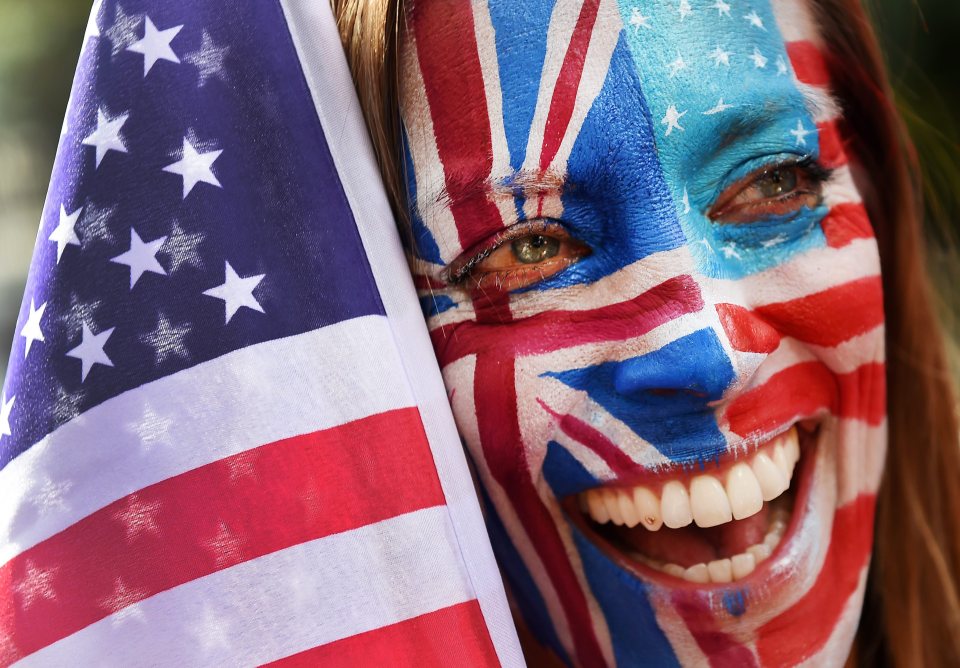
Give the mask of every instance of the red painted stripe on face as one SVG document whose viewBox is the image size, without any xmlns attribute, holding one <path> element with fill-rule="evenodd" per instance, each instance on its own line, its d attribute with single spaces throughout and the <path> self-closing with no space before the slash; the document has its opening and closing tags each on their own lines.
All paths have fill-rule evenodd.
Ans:
<svg viewBox="0 0 960 668">
<path fill-rule="evenodd" d="M 747 392 L 733 400 L 723 415 L 731 431 L 741 436 L 770 431 L 788 423 L 798 416 L 812 416 L 823 408 L 840 417 L 863 420 L 873 425 L 880 424 L 885 414 L 885 372 L 883 363 L 868 363 L 847 374 L 834 374 L 820 362 L 812 361 L 794 365 L 775 374 L 762 385 Z"/>
<path fill-rule="evenodd" d="M 842 137 L 836 120 L 817 123 L 819 150 L 819 161 L 825 168 L 832 169 L 846 164 L 848 161 Z"/>
<path fill-rule="evenodd" d="M 444 169 L 446 191 L 462 248 L 468 248 L 503 227 L 503 221 L 498 209 L 487 197 L 486 181 L 491 175 L 493 155 L 490 123 L 486 102 L 486 94 L 476 39 L 470 0 L 457 0 L 448 2 L 411 2 L 410 17 L 416 41 L 417 53 L 431 115 L 438 153 Z"/>
<path fill-rule="evenodd" d="M 828 245 L 835 248 L 846 246 L 853 240 L 863 238 L 872 238 L 874 234 L 865 208 L 862 203 L 847 202 L 834 205 L 822 221 L 821 225 Z"/>
<path fill-rule="evenodd" d="M 820 292 L 785 302 L 766 305 L 755 309 L 754 313 L 772 325 L 781 335 L 793 337 L 804 342 L 827 347 L 835 346 L 870 330 L 883 323 L 884 317 L 881 281 L 879 275 L 850 281 Z"/>
<path fill-rule="evenodd" d="M 858 588 L 862 569 L 867 565 L 873 538 L 874 495 L 862 495 L 836 511 L 828 551 L 823 565 L 812 587 L 795 605 L 759 629 L 757 647 L 762 664 L 767 666 L 794 665 L 814 656 L 831 637 L 849 599 Z M 795 632 L 799 628 L 804 628 L 802 634 Z"/>
<path fill-rule="evenodd" d="M 604 434 L 585 422 L 570 414 L 560 415 L 547 406 L 542 400 L 538 399 L 538 403 L 557 421 L 560 428 L 565 434 L 588 448 L 602 458 L 607 465 L 617 474 L 625 474 L 637 468 L 636 464 L 630 459 L 622 449 L 607 438 Z"/>
<path fill-rule="evenodd" d="M 786 42 L 786 50 L 797 78 L 801 83 L 821 87 L 827 87 L 831 81 L 825 58 L 818 48 L 811 42 L 804 40 Z"/>
<path fill-rule="evenodd" d="M 468 321 L 434 329 L 431 334 L 435 350 L 442 367 L 467 355 L 494 351 L 512 357 L 549 352 L 581 344 L 635 338 L 668 321 L 704 308 L 698 284 L 687 274 L 670 279 L 630 300 L 589 310 L 549 310 L 511 323 L 508 328 L 497 328 L 490 323 Z"/>
<path fill-rule="evenodd" d="M 155 484 L 111 504 L 15 557 L 0 569 L 0 585 L 9 593 L 30 569 L 53 570 L 54 599 L 38 597 L 25 607 L 17 595 L 0 597 L 0 634 L 11 637 L 11 651 L 0 651 L 0 664 L 15 661 L 75 632 L 129 604 L 237 564 L 314 539 L 445 503 L 417 409 L 408 408 L 385 412 L 330 429 L 286 439 L 220 460 Z M 120 603 L 110 600 L 119 580 L 132 595 Z M 122 514 L 136 507 L 149 509 L 149 513 L 124 522 Z"/>
<path fill-rule="evenodd" d="M 765 321 L 752 313 L 747 309 L 739 305 L 724 303 L 717 303 L 716 309 L 723 328 L 733 348 L 741 352 L 762 353 L 769 353 L 774 351 L 779 345 L 781 338 L 778 332 Z"/>
<path fill-rule="evenodd" d="M 514 506 L 524 530 L 535 548 L 560 599 L 569 626 L 577 631 L 572 634 L 577 665 L 588 667 L 601 666 L 605 663 L 593 626 L 585 596 L 553 519 L 535 488 L 525 456 L 517 412 L 515 359 L 486 354 L 477 357 L 474 382 L 475 396 L 486 398 L 476 401 L 476 413 L 483 456 L 492 476 L 503 489 Z"/>
<path fill-rule="evenodd" d="M 740 643 L 731 636 L 717 629 L 717 619 L 704 595 L 687 591 L 675 591 L 670 598 L 678 613 L 682 618 L 697 644 L 706 657 L 711 668 L 756 668 L 758 664 L 754 653 L 746 646 Z"/>
<path fill-rule="evenodd" d="M 544 135 L 539 164 L 541 170 L 546 170 L 556 155 L 572 116 L 584 64 L 599 6 L 599 0 L 586 0 L 582 6 L 558 75 L 545 124 Z"/>
<path fill-rule="evenodd" d="M 454 665 L 473 666 L 495 666 L 500 665 L 490 638 L 477 599 L 445 608 L 394 624 L 362 633 L 311 649 L 265 665 L 275 668 L 308 668 L 319 666 L 330 668 L 354 668 L 360 666 L 405 666 L 429 668 Z"/>
</svg>

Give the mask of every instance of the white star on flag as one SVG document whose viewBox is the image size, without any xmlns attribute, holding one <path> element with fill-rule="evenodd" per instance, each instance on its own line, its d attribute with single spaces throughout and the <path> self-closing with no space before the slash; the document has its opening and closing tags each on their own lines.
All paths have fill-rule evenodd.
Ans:
<svg viewBox="0 0 960 668">
<path fill-rule="evenodd" d="M 707 111 L 703 112 L 703 115 L 712 115 L 716 114 L 721 113 L 726 110 L 734 107 L 735 105 L 724 103 L 723 99 L 720 97 L 716 105 Z"/>
<path fill-rule="evenodd" d="M 684 132 L 684 128 L 680 126 L 679 121 L 688 111 L 679 112 L 679 114 L 675 105 L 670 105 L 663 119 L 661 119 L 661 124 L 668 125 L 664 136 L 669 136 L 674 128 Z"/>
<path fill-rule="evenodd" d="M 766 29 L 763 23 L 761 18 L 754 9 L 751 12 L 743 17 L 746 20 L 753 26 L 765 31 Z"/>
<path fill-rule="evenodd" d="M 713 52 L 709 53 L 709 57 L 713 58 L 715 67 L 719 66 L 722 64 L 729 67 L 731 52 L 726 51 L 717 45 Z"/>
<path fill-rule="evenodd" d="M 242 277 L 235 272 L 229 262 L 225 262 L 225 280 L 223 284 L 205 291 L 202 294 L 223 300 L 225 305 L 225 324 L 228 324 L 234 315 L 240 308 L 246 307 L 264 314 L 264 310 L 252 293 L 266 275 L 264 274 Z"/>
<path fill-rule="evenodd" d="M 30 311 L 26 322 L 20 333 L 26 340 L 24 358 L 28 356 L 31 346 L 34 341 L 44 341 L 44 336 L 40 325 L 47 303 L 46 301 L 38 308 L 35 307 L 35 301 L 31 297 L 30 307 Z"/>
<path fill-rule="evenodd" d="M 777 74 L 778 76 L 786 74 L 788 70 L 786 62 L 783 56 L 778 55 L 776 60 Z"/>
<path fill-rule="evenodd" d="M 75 230 L 75 226 L 83 210 L 83 206 L 73 212 L 68 214 L 64 206 L 61 205 L 59 221 L 58 225 L 47 239 L 57 243 L 57 262 L 58 264 L 67 245 L 80 245 L 80 241 Z"/>
<path fill-rule="evenodd" d="M 129 234 L 131 238 L 129 250 L 111 259 L 110 261 L 128 266 L 130 270 L 130 289 L 132 289 L 142 275 L 147 271 L 163 275 L 167 273 L 157 260 L 156 255 L 168 237 L 164 236 L 149 242 L 144 242 L 132 226 Z"/>
<path fill-rule="evenodd" d="M 104 346 L 116 328 L 110 328 L 98 334 L 94 334 L 85 322 L 82 326 L 82 340 L 80 344 L 66 353 L 66 356 L 81 360 L 82 366 L 82 382 L 84 382 L 92 367 L 97 364 L 113 367 L 113 363 L 104 351 Z"/>
<path fill-rule="evenodd" d="M 681 55 L 678 50 L 677 54 L 677 58 L 668 65 L 670 68 L 670 72 L 669 77 L 672 78 L 676 76 L 679 72 L 687 67 L 687 66 Z"/>
<path fill-rule="evenodd" d="M 144 17 L 144 37 L 130 45 L 127 50 L 143 54 L 144 58 L 144 76 L 146 77 L 154 65 L 159 60 L 165 60 L 175 63 L 180 63 L 180 60 L 170 45 L 172 41 L 182 29 L 183 25 L 177 26 L 163 30 L 158 30 L 148 15 Z"/>
<path fill-rule="evenodd" d="M 144 532 L 155 534 L 160 534 L 156 516 L 162 504 L 158 501 L 142 501 L 136 493 L 127 498 L 124 508 L 116 512 L 114 517 L 123 527 L 128 543 Z"/>
<path fill-rule="evenodd" d="M 95 147 L 96 159 L 96 168 L 100 165 L 107 152 L 111 150 L 127 153 L 127 149 L 123 139 L 120 135 L 120 131 L 128 119 L 129 113 L 125 113 L 113 118 L 109 117 L 103 109 L 99 107 L 98 112 L 97 128 L 87 137 L 82 140 L 83 145 Z"/>
<path fill-rule="evenodd" d="M 761 69 L 765 67 L 768 61 L 768 59 L 762 55 L 758 48 L 755 45 L 753 52 L 749 58 L 753 61 L 755 68 Z"/>
<path fill-rule="evenodd" d="M 114 58 L 137 40 L 138 27 L 141 22 L 142 15 L 135 14 L 129 15 L 124 12 L 122 5 L 118 4 L 115 5 L 115 12 L 113 24 L 105 30 L 106 38 L 111 42 L 111 53 Z"/>
<path fill-rule="evenodd" d="M 0 439 L 5 435 L 10 437 L 12 433 L 9 420 L 16 398 L 15 394 L 7 401 L 5 393 L 2 394 L 0 394 Z"/>
<path fill-rule="evenodd" d="M 796 146 L 806 145 L 805 137 L 810 134 L 814 134 L 814 131 L 805 129 L 803 125 L 802 120 L 798 120 L 796 129 L 790 130 L 790 134 L 796 138 Z"/>
<path fill-rule="evenodd" d="M 202 33 L 201 44 L 199 50 L 185 54 L 183 60 L 189 64 L 195 66 L 199 72 L 199 86 L 203 88 L 210 79 L 215 77 L 227 82 L 227 74 L 224 66 L 225 60 L 231 48 L 227 46 L 219 47 L 206 29 Z"/>
<path fill-rule="evenodd" d="M 183 178 L 183 199 L 185 199 L 197 184 L 201 182 L 209 184 L 222 188 L 221 184 L 212 171 L 212 166 L 224 151 L 220 150 L 199 153 L 186 137 L 183 138 L 182 158 L 178 161 L 164 167 L 163 171 L 179 175 Z"/>
<path fill-rule="evenodd" d="M 718 16 L 725 15 L 729 17 L 731 8 L 729 4 L 723 0 L 716 0 L 715 4 L 710 7 L 714 8 L 718 10 Z"/>
<path fill-rule="evenodd" d="M 631 16 L 629 20 L 630 25 L 637 31 L 642 27 L 650 29 L 649 21 L 651 17 L 643 15 L 638 8 L 634 7 L 632 10 Z"/>
<path fill-rule="evenodd" d="M 155 352 L 155 364 L 161 364 L 171 355 L 184 359 L 188 358 L 189 354 L 184 340 L 191 330 L 189 323 L 175 326 L 167 316 L 162 311 L 159 315 L 157 327 L 151 332 L 140 337 L 141 341 L 151 346 Z"/>
<path fill-rule="evenodd" d="M 52 582 L 57 569 L 41 569 L 32 559 L 27 559 L 23 578 L 12 587 L 20 596 L 22 608 L 28 608 L 41 598 L 52 601 L 56 598 Z"/>
</svg>

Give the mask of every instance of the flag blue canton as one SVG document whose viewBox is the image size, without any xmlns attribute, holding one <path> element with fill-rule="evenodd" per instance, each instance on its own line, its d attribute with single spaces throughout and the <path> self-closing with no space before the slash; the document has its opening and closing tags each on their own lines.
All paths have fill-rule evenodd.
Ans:
<svg viewBox="0 0 960 668">
<path fill-rule="evenodd" d="M 0 403 L 0 469 L 60 425 L 116 395 L 246 346 L 303 332 L 352 317 L 383 312 L 353 220 L 319 124 L 280 7 L 274 3 L 241 3 L 227 11 L 210 3 L 105 0 L 95 7 L 82 50 Z"/>
</svg>

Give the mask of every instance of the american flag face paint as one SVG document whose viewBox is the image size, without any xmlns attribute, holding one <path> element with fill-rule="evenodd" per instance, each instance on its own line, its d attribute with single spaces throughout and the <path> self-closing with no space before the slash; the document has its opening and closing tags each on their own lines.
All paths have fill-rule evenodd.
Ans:
<svg viewBox="0 0 960 668">
<path fill-rule="evenodd" d="M 401 105 L 411 228 L 411 261 L 460 432 L 475 464 L 489 512 L 489 528 L 518 612 L 539 640 L 572 665 L 781 665 L 812 661 L 819 666 L 843 661 L 858 621 L 872 537 L 873 506 L 885 454 L 883 319 L 877 248 L 843 146 L 837 107 L 830 95 L 822 40 L 802 0 L 719 0 L 523 2 L 420 2 L 409 7 L 401 51 Z"/>
</svg>

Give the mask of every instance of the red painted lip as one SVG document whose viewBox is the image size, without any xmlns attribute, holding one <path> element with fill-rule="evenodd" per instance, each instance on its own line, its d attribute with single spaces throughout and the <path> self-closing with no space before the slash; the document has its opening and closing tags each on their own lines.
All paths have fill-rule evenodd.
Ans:
<svg viewBox="0 0 960 668">
<path fill-rule="evenodd" d="M 706 591 L 721 591 L 736 587 L 753 586 L 770 577 L 772 565 L 792 542 L 809 510 L 808 503 L 812 488 L 820 430 L 819 425 L 813 432 L 799 428 L 801 456 L 795 476 L 796 484 L 794 503 L 788 527 L 775 550 L 745 578 L 727 583 L 695 583 L 670 575 L 627 557 L 623 552 L 593 530 L 590 522 L 580 510 L 576 494 L 568 496 L 561 502 L 561 508 L 568 522 L 576 527 L 608 557 L 625 570 L 642 579 L 671 589 L 701 592 Z"/>
</svg>

